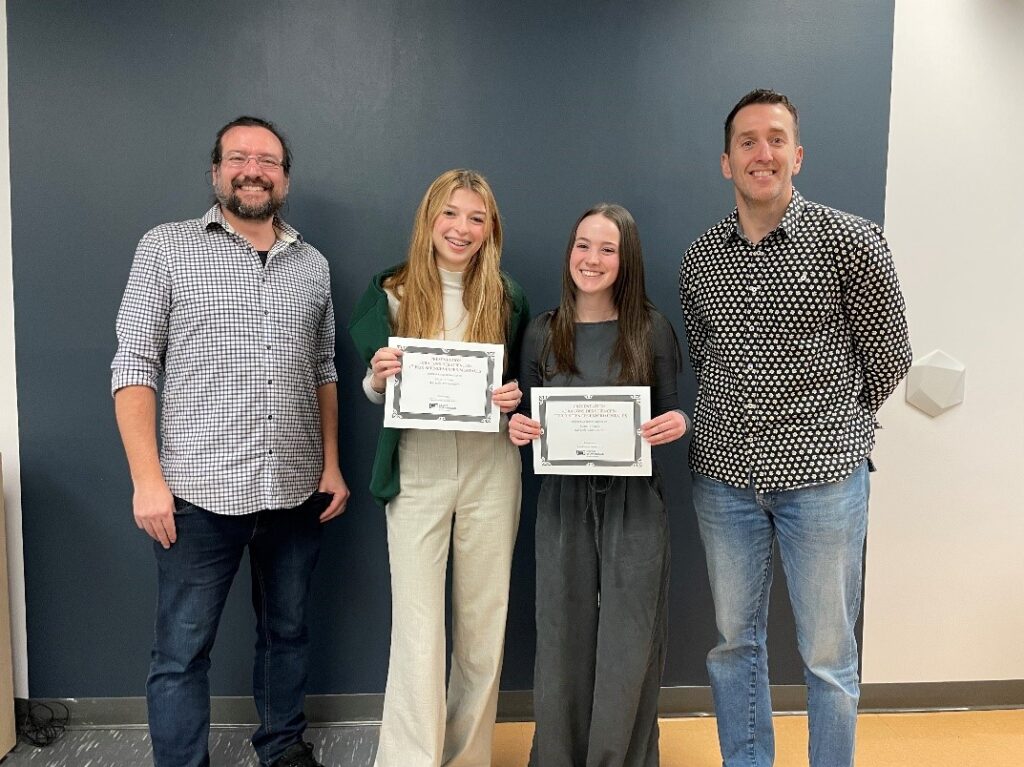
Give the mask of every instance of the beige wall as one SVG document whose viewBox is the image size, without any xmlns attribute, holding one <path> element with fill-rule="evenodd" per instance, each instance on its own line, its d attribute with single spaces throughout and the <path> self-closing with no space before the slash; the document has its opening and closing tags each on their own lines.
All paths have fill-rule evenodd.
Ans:
<svg viewBox="0 0 1024 767">
<path fill-rule="evenodd" d="M 933 420 L 905 403 L 903 385 L 884 408 L 869 524 L 863 666 L 865 682 L 1024 679 L 1024 512 L 1020 494 L 1024 465 L 1024 237 L 1024 4 L 1016 0 L 897 0 L 885 231 L 893 248 L 907 301 L 916 359 L 939 347 L 967 365 L 966 402 Z"/>
<path fill-rule="evenodd" d="M 8 86 L 6 1 L 0 0 L 0 453 L 3 457 L 3 491 L 7 514 L 7 529 L 8 567 L 12 620 L 15 696 L 28 697 L 23 554 L 21 527 L 20 463 L 19 454 L 17 395 L 16 387 L 11 234 L 11 200 L 8 119 Z"/>
</svg>

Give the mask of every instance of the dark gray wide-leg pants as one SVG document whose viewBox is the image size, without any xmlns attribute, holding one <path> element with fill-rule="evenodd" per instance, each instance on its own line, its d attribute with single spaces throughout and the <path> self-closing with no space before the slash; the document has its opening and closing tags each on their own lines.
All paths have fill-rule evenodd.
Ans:
<svg viewBox="0 0 1024 767">
<path fill-rule="evenodd" d="M 535 737 L 530 761 L 531 767 L 655 767 L 659 764 L 657 702 L 666 648 L 666 607 L 669 573 L 669 538 L 667 517 L 657 477 L 626 477 L 546 476 L 538 503 L 536 530 L 537 590 L 536 605 L 537 641 L 534 688 Z"/>
</svg>

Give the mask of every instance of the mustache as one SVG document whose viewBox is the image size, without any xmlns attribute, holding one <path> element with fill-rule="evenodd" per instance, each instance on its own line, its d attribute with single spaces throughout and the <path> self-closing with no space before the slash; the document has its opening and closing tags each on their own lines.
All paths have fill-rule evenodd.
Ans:
<svg viewBox="0 0 1024 767">
<path fill-rule="evenodd" d="M 232 188 L 237 190 L 243 186 L 257 186 L 268 191 L 273 189 L 274 187 L 273 183 L 268 180 L 264 179 L 248 177 L 244 177 L 240 178 L 236 178 L 232 180 Z"/>
</svg>

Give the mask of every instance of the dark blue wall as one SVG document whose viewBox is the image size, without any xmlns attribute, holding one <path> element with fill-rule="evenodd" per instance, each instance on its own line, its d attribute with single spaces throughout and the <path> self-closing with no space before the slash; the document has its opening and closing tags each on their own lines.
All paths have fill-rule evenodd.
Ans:
<svg viewBox="0 0 1024 767">
<path fill-rule="evenodd" d="M 217 127 L 242 112 L 268 116 L 287 130 L 296 154 L 287 218 L 331 261 L 337 314 L 344 473 L 356 492 L 344 518 L 331 524 L 315 583 L 313 693 L 380 692 L 385 682 L 389 624 L 388 570 L 383 517 L 365 491 L 380 411 L 364 401 L 358 383 L 362 370 L 343 329 L 350 309 L 372 273 L 402 257 L 416 204 L 429 181 L 450 166 L 478 167 L 493 183 L 507 228 L 504 267 L 525 286 L 536 311 L 554 304 L 564 243 L 578 212 L 600 199 L 620 202 L 633 210 L 645 243 L 650 295 L 681 331 L 675 282 L 679 258 L 687 244 L 732 208 L 731 186 L 720 177 L 721 120 L 737 98 L 754 86 L 776 87 L 801 106 L 805 163 L 798 185 L 806 195 L 878 220 L 883 214 L 893 0 L 823 3 L 809 0 L 592 2 L 387 2 L 239 2 L 8 0 L 13 244 L 30 681 L 32 697 L 142 695 L 151 638 L 155 575 L 149 543 L 131 522 L 131 489 L 108 394 L 114 320 L 136 241 L 152 225 L 200 215 L 209 204 L 208 153 Z M 706 685 L 703 656 L 715 635 L 702 555 L 690 506 L 684 443 L 661 450 L 671 504 L 674 564 L 667 685 Z M 533 513 L 529 478 L 515 569 L 503 688 L 532 687 Z M 238 579 L 214 655 L 213 692 L 247 694 L 252 633 L 246 578 Z M 785 600 L 775 598 L 772 651 L 774 682 L 801 682 Z M 692 372 L 681 377 L 688 409 L 693 399 Z"/>
</svg>

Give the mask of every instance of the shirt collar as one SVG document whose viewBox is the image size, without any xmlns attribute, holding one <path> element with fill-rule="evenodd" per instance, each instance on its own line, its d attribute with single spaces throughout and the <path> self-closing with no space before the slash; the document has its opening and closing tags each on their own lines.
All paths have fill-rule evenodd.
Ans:
<svg viewBox="0 0 1024 767">
<path fill-rule="evenodd" d="M 787 238 L 792 238 L 801 219 L 806 206 L 806 202 L 800 193 L 794 187 L 791 201 L 780 223 L 776 229 L 776 231 L 780 230 L 786 234 Z"/>
<path fill-rule="evenodd" d="M 219 202 L 213 205 L 199 221 L 204 230 L 209 230 L 211 226 L 215 225 L 233 234 L 237 234 L 233 228 L 223 215 Z M 288 244 L 302 241 L 301 235 L 292 227 L 275 215 L 274 224 L 278 239 Z"/>
<path fill-rule="evenodd" d="M 792 238 L 802 216 L 807 203 L 797 189 L 793 188 L 791 200 L 780 222 L 774 230 L 767 235 L 765 239 L 775 232 L 781 232 L 788 238 Z M 727 241 L 735 237 L 741 237 L 738 215 L 738 209 L 734 208 L 733 212 L 726 220 L 726 225 L 723 232 L 723 239 Z"/>
</svg>

